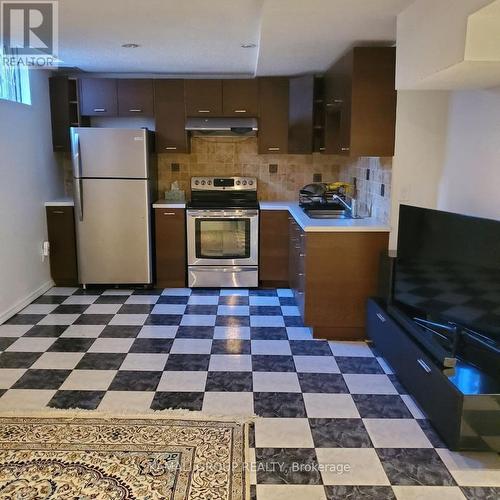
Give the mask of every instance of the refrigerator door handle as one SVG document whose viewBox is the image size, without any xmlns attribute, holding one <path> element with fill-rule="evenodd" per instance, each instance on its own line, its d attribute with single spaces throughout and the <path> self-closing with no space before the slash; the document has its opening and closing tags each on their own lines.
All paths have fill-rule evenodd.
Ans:
<svg viewBox="0 0 500 500">
<path fill-rule="evenodd" d="M 81 151 L 80 144 L 79 135 L 76 129 L 71 129 L 71 138 L 72 160 L 73 173 L 73 177 L 78 178 L 82 177 L 81 158 Z"/>
<path fill-rule="evenodd" d="M 83 203 L 82 182 L 83 182 L 81 178 L 74 178 L 74 197 L 75 207 L 78 219 L 81 223 L 83 220 Z"/>
<path fill-rule="evenodd" d="M 74 191 L 75 207 L 79 222 L 83 221 L 83 206 L 82 183 L 81 148 L 79 135 L 77 129 L 72 128 L 71 131 L 72 164 L 74 181 Z"/>
</svg>

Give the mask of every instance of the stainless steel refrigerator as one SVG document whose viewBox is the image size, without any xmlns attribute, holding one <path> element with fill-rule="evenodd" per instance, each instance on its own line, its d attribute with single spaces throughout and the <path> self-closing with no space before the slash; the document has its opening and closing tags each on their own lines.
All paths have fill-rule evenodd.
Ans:
<svg viewBox="0 0 500 500">
<path fill-rule="evenodd" d="M 71 137 L 79 282 L 83 284 L 148 284 L 152 282 L 151 234 L 150 208 L 153 189 L 155 185 L 149 160 L 149 132 L 145 129 L 89 128 L 71 128 Z"/>
</svg>

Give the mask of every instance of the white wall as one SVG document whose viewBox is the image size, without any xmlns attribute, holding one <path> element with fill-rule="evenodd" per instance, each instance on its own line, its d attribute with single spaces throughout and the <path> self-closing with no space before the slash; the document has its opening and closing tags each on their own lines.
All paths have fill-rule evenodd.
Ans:
<svg viewBox="0 0 500 500">
<path fill-rule="evenodd" d="M 30 70 L 32 106 L 0 100 L 0 324 L 4 321 L 26 301 L 40 290 L 50 284 L 49 262 L 43 263 L 41 257 L 41 246 L 46 237 L 46 226 L 44 202 L 61 195 L 63 190 L 62 171 L 57 165 L 52 151 L 48 85 L 48 75 L 44 70 Z"/>
<path fill-rule="evenodd" d="M 393 163 L 393 184 L 390 249 L 396 249 L 399 204 L 402 203 L 500 220 L 500 87 L 488 90 L 460 91 L 398 91 L 398 97 L 395 156 Z"/>
<path fill-rule="evenodd" d="M 396 89 L 445 89 L 479 87 L 481 82 L 498 81 L 499 66 L 491 60 L 491 44 L 476 34 L 488 27 L 488 18 L 493 17 L 497 21 L 495 10 L 486 15 L 478 15 L 474 18 L 473 29 L 468 33 L 469 16 L 483 7 L 491 4 L 493 0 L 416 0 L 397 16 L 397 54 Z M 479 63 L 475 64 L 464 64 L 468 43 L 472 45 L 467 55 Z M 486 61 L 490 64 L 481 64 L 480 61 Z"/>
<path fill-rule="evenodd" d="M 436 208 L 438 200 L 438 194 L 446 151 L 449 93 L 444 91 L 398 91 L 395 153 L 393 164 L 391 225 L 393 229 L 390 238 L 389 249 L 395 249 L 397 245 L 397 233 L 399 209 L 400 203 L 432 208 Z"/>
<path fill-rule="evenodd" d="M 500 220 L 500 87 L 495 89 L 480 91 L 459 91 L 453 92 L 450 99 L 448 135 L 445 161 L 439 193 L 438 209 Z"/>
</svg>

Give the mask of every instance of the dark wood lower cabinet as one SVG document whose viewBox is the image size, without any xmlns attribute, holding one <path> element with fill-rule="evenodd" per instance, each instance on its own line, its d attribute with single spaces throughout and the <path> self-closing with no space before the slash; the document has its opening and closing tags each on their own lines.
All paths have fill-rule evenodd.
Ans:
<svg viewBox="0 0 500 500">
<path fill-rule="evenodd" d="M 260 280 L 262 286 L 288 286 L 289 281 L 288 274 L 288 255 L 289 251 L 288 220 L 288 211 L 261 210 L 260 213 L 260 256 L 259 260 Z"/>
<path fill-rule="evenodd" d="M 50 206 L 46 208 L 48 236 L 50 247 L 50 264 L 51 276 L 57 286 L 73 286 L 78 284 L 78 279 L 74 211 L 73 207 L 65 206 Z"/>
<path fill-rule="evenodd" d="M 156 265 L 156 286 L 161 287 L 186 287 L 186 222 L 184 209 L 155 208 L 155 233 Z"/>
<path fill-rule="evenodd" d="M 389 233 L 379 232 L 306 232 L 290 216 L 289 235 L 289 281 L 305 325 L 312 327 L 315 338 L 359 340 L 365 338 L 365 306 L 368 298 L 376 293 L 380 255 L 383 251 L 387 251 Z"/>
</svg>

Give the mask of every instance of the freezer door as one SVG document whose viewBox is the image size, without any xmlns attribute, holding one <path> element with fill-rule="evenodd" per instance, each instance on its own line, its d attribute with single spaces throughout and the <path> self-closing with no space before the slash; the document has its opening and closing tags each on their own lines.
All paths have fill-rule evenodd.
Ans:
<svg viewBox="0 0 500 500">
<path fill-rule="evenodd" d="M 151 259 L 149 201 L 148 181 L 108 179 L 81 179 L 77 211 L 75 209 L 77 232 L 77 244 L 79 279 L 82 284 L 144 284 L 151 283 Z"/>
<path fill-rule="evenodd" d="M 72 138 L 71 142 L 72 146 L 74 177 L 93 178 L 132 178 L 141 179 L 148 178 L 148 142 L 147 129 L 128 129 L 94 128 L 71 128 Z"/>
</svg>

